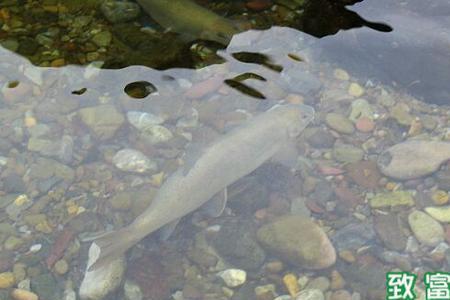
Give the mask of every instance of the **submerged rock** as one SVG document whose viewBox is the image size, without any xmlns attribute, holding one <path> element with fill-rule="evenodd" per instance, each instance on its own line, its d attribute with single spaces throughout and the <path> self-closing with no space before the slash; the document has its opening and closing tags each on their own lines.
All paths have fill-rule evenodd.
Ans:
<svg viewBox="0 0 450 300">
<path fill-rule="evenodd" d="M 112 161 L 117 168 L 123 171 L 131 172 L 142 173 L 150 171 L 153 171 L 157 169 L 157 164 L 139 151 L 132 149 L 122 149 L 115 154 Z"/>
<path fill-rule="evenodd" d="M 435 246 L 444 240 L 444 230 L 440 223 L 434 219 L 427 214 L 421 211 L 415 210 L 408 215 L 408 221 L 412 231 L 417 239 L 422 243 L 428 246 Z"/>
<path fill-rule="evenodd" d="M 79 295 L 82 300 L 101 300 L 118 287 L 122 280 L 125 269 L 125 257 L 123 256 L 118 258 L 106 265 L 92 271 L 86 271 L 97 259 L 99 255 L 99 247 L 93 242 L 89 249 L 89 256 L 85 275 L 79 289 Z"/>
<path fill-rule="evenodd" d="M 238 221 L 230 220 L 221 226 L 221 229 L 213 241 L 213 246 L 222 257 L 236 267 L 248 270 L 254 270 L 259 268 L 264 263 L 266 256 L 264 250 L 259 245 L 256 240 L 254 227 L 252 223 L 248 221 Z"/>
<path fill-rule="evenodd" d="M 106 140 L 114 136 L 117 130 L 121 127 L 125 120 L 122 114 L 112 105 L 98 105 L 100 106 L 89 107 L 80 109 L 78 113 L 82 122 L 90 129 L 93 134 L 101 140 Z"/>
<path fill-rule="evenodd" d="M 369 203 L 372 208 L 383 208 L 387 207 L 406 206 L 413 206 L 415 203 L 413 198 L 410 192 L 406 191 L 396 191 L 392 192 L 382 193 L 377 194 L 369 200 Z"/>
<path fill-rule="evenodd" d="M 336 253 L 334 248 L 325 232 L 316 224 L 309 219 L 301 216 L 291 215 L 287 215 L 271 223 L 265 225 L 260 228 L 257 233 L 258 241 L 266 248 L 270 251 L 278 255 L 287 261 L 297 266 L 312 269 L 321 269 L 326 268 L 334 264 L 336 260 Z"/>
<path fill-rule="evenodd" d="M 450 143 L 441 141 L 410 140 L 393 146 L 382 153 L 379 157 L 377 163 L 378 167 L 383 174 L 387 176 L 401 180 L 405 180 L 417 178 L 428 175 L 438 170 L 441 164 L 450 159 Z"/>
</svg>

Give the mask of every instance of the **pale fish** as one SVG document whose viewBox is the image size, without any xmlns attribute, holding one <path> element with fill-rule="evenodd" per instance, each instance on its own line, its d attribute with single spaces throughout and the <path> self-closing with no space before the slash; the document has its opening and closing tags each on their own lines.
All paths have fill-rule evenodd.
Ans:
<svg viewBox="0 0 450 300">
<path fill-rule="evenodd" d="M 149 234 L 165 226 L 162 231 L 168 236 L 176 225 L 179 219 L 203 206 L 209 208 L 211 215 L 219 216 L 226 205 L 226 187 L 253 171 L 270 159 L 276 157 L 281 153 L 293 153 L 288 150 L 293 146 L 295 139 L 311 121 L 315 115 L 312 107 L 300 104 L 285 104 L 275 106 L 263 113 L 244 122 L 244 124 L 232 130 L 208 146 L 204 147 L 196 157 L 171 175 L 164 183 L 150 206 L 129 225 L 117 231 L 106 234 L 93 242 L 100 248 L 99 257 L 89 269 L 91 271 L 114 260 Z"/>
<path fill-rule="evenodd" d="M 163 27 L 174 32 L 179 33 L 191 39 L 201 39 L 215 41 L 224 44 L 228 44 L 234 34 L 240 31 L 236 23 L 218 15 L 211 11 L 189 0 L 137 0 L 144 10 L 159 24 Z"/>
</svg>

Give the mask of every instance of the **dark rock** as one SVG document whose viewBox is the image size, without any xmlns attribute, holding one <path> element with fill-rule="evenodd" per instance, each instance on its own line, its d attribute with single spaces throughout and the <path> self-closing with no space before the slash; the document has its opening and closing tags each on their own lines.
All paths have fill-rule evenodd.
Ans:
<svg viewBox="0 0 450 300">
<path fill-rule="evenodd" d="M 403 232 L 400 227 L 399 220 L 397 216 L 393 214 L 388 215 L 376 215 L 374 218 L 374 227 L 376 232 L 386 247 L 392 250 L 398 251 L 402 251 L 406 248 L 407 238 Z"/>
<path fill-rule="evenodd" d="M 375 237 L 375 233 L 371 224 L 361 223 L 351 223 L 337 230 L 331 239 L 336 247 L 339 251 L 344 250 L 355 250 L 374 242 L 373 241 Z"/>
<path fill-rule="evenodd" d="M 372 189 L 376 188 L 381 177 L 381 175 L 377 167 L 376 162 L 370 161 L 360 161 L 358 162 L 352 163 L 346 166 L 347 171 L 349 176 L 354 182 L 363 187 L 368 189 Z"/>
<path fill-rule="evenodd" d="M 307 138 L 307 142 L 312 146 L 316 148 L 332 148 L 334 144 L 335 140 L 335 137 L 328 131 L 324 129 L 320 128 L 319 127 L 312 135 Z"/>
<path fill-rule="evenodd" d="M 42 274 L 35 277 L 31 279 L 31 289 L 38 295 L 40 299 L 53 300 L 58 300 L 62 299 L 62 294 L 58 282 L 54 279 L 52 275 L 47 273 L 48 274 Z"/>
<path fill-rule="evenodd" d="M 26 191 L 26 187 L 24 182 L 20 176 L 16 174 L 10 174 L 6 176 L 6 177 L 2 179 L 3 183 L 3 190 L 7 193 L 23 193 Z"/>
<path fill-rule="evenodd" d="M 228 188 L 228 205 L 232 210 L 238 214 L 252 215 L 257 210 L 268 206 L 269 203 L 267 187 L 259 183 L 254 176 L 247 176 L 233 184 Z"/>
<path fill-rule="evenodd" d="M 225 222 L 212 242 L 219 254 L 225 259 L 235 266 L 247 270 L 254 270 L 259 268 L 264 263 L 266 255 L 263 249 L 259 245 L 256 240 L 256 229 L 253 223 L 247 220 L 234 220 L 230 219 Z"/>
<path fill-rule="evenodd" d="M 442 170 L 444 171 L 440 171 L 436 172 L 435 177 L 435 179 L 440 189 L 446 190 L 449 191 L 450 189 L 450 170 Z"/>
</svg>

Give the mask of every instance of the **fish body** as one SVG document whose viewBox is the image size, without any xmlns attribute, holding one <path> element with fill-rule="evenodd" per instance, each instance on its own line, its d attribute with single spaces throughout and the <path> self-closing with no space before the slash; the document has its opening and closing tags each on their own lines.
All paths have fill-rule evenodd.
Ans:
<svg viewBox="0 0 450 300">
<path fill-rule="evenodd" d="M 148 13 L 155 21 L 165 28 L 184 35 L 194 39 L 202 39 L 214 41 L 224 44 L 228 44 L 232 36 L 239 31 L 237 26 L 227 19 L 218 15 L 203 7 L 189 0 L 136 0 L 142 7 L 144 11 Z"/>
<path fill-rule="evenodd" d="M 265 162 L 284 150 L 301 132 L 313 118 L 314 110 L 309 106 L 297 104 L 288 104 L 275 107 L 247 121 L 241 126 L 233 130 L 202 150 L 198 157 L 191 166 L 185 165 L 174 173 L 164 182 L 157 195 L 148 208 L 128 226 L 115 232 L 110 233 L 94 241 L 100 248 L 100 254 L 99 258 L 92 267 L 94 268 L 123 253 L 146 236 L 165 225 L 175 221 L 199 208 L 215 195 L 225 190 L 227 186 L 253 171 Z"/>
</svg>

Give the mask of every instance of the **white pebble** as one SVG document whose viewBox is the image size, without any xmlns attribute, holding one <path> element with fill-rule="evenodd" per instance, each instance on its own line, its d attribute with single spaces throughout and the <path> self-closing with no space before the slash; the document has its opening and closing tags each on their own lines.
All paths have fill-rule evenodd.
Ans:
<svg viewBox="0 0 450 300">
<path fill-rule="evenodd" d="M 233 287 L 237 287 L 245 283 L 246 281 L 246 273 L 244 270 L 238 269 L 228 269 L 218 274 L 224 281 L 227 286 L 233 288 Z"/>
</svg>

